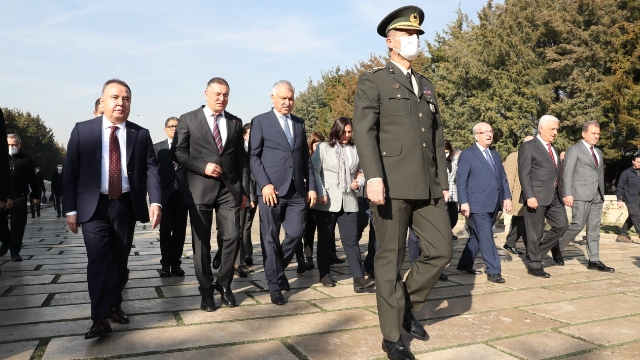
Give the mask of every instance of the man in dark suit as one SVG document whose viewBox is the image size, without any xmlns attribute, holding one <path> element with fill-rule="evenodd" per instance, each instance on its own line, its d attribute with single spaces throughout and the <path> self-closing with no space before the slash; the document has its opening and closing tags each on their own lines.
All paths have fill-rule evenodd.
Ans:
<svg viewBox="0 0 640 360">
<path fill-rule="evenodd" d="M 621 173 L 618 181 L 616 193 L 617 199 L 617 207 L 622 208 L 626 205 L 628 212 L 628 216 L 616 240 L 618 242 L 633 242 L 628 234 L 628 230 L 633 226 L 638 234 L 640 234 L 640 153 L 636 153 L 633 157 L 632 162 L 632 166 L 625 170 Z"/>
<path fill-rule="evenodd" d="M 52 171 L 51 178 L 51 190 L 54 200 L 54 208 L 57 213 L 58 218 L 63 215 L 64 209 L 62 205 L 63 191 L 63 165 L 58 163 L 56 169 Z"/>
<path fill-rule="evenodd" d="M 128 281 L 127 266 L 136 220 L 144 223 L 152 221 L 152 229 L 159 224 L 161 217 L 161 194 L 157 163 L 148 129 L 128 121 L 131 99 L 131 90 L 125 82 L 115 79 L 107 80 L 103 88 L 101 100 L 104 110 L 103 116 L 77 123 L 72 130 L 67 148 L 63 184 L 66 220 L 71 231 L 76 234 L 81 225 L 88 259 L 87 274 L 93 324 L 84 339 L 94 338 L 112 332 L 107 317 L 120 324 L 129 324 L 128 316 L 121 308 L 123 289 Z M 147 192 L 151 205 L 147 207 Z"/>
<path fill-rule="evenodd" d="M 8 151 L 0 152 L 0 210 L 9 210 L 13 204 L 13 188 L 11 178 L 11 174 L 9 166 L 8 155 Z M 0 107 L 0 149 L 4 149 L 8 148 L 7 139 L 6 126 L 3 111 Z"/>
<path fill-rule="evenodd" d="M 281 290 L 290 291 L 290 286 L 284 271 L 291 261 L 304 233 L 307 201 L 310 207 L 314 206 L 317 197 L 313 171 L 309 161 L 309 154 L 304 123 L 302 119 L 291 114 L 294 104 L 294 89 L 289 81 L 282 80 L 275 83 L 272 89 L 271 99 L 274 106 L 272 110 L 252 118 L 249 145 L 249 151 L 251 172 L 256 182 L 260 220 L 261 242 L 264 268 L 272 303 L 282 306 L 285 302 Z M 278 237 L 282 226 L 285 230 L 285 237 L 281 244 Z"/>
<path fill-rule="evenodd" d="M 34 202 L 34 194 L 33 191 L 30 195 L 30 210 L 32 218 L 38 217 L 40 217 L 41 201 Z M 35 167 L 35 174 L 37 181 L 38 186 L 41 192 L 41 197 L 37 200 L 39 200 L 43 197 L 46 197 L 46 188 L 44 183 L 44 179 L 40 171 L 39 167 Z"/>
<path fill-rule="evenodd" d="M 525 214 L 525 225 L 527 233 L 528 273 L 534 276 L 546 278 L 551 277 L 542 267 L 542 256 L 556 245 L 568 227 L 566 212 L 559 190 L 561 183 L 558 152 L 551 144 L 557 136 L 559 121 L 555 116 L 545 115 L 540 118 L 538 126 L 538 134 L 535 139 L 521 144 L 518 151 L 518 171 L 522 190 L 521 197 L 521 202 L 527 206 Z M 545 218 L 551 227 L 550 231 L 543 237 Z M 558 263 L 560 259 L 556 258 L 553 259 Z"/>
<path fill-rule="evenodd" d="M 412 62 L 419 54 L 419 35 L 425 34 L 420 25 L 424 19 L 424 12 L 416 6 L 406 6 L 394 11 L 382 20 L 377 29 L 378 34 L 385 38 L 390 60 L 384 67 L 373 69 L 360 75 L 356 92 L 353 118 L 355 142 L 363 171 L 367 179 L 367 196 L 370 200 L 378 246 L 375 261 L 377 307 L 383 339 L 382 346 L 388 357 L 394 359 L 413 359 L 412 353 L 401 337 L 401 327 L 419 339 L 427 339 L 427 333 L 412 313 L 412 309 L 418 309 L 426 303 L 428 295 L 452 256 L 451 228 L 446 209 L 449 194 L 443 130 L 435 88 L 432 82 L 411 69 Z M 404 259 L 407 231 L 411 226 L 418 237 L 422 254 L 414 261 L 404 283 L 400 271 Z"/>
<path fill-rule="evenodd" d="M 207 84 L 205 95 L 207 104 L 181 116 L 178 125 L 174 141 L 175 157 L 180 165 L 188 171 L 184 202 L 188 206 L 192 229 L 195 273 L 199 283 L 199 290 L 202 296 L 201 309 L 205 311 L 215 311 L 214 288 L 221 294 L 222 303 L 230 307 L 237 306 L 235 297 L 231 290 L 235 258 L 238 250 L 240 233 L 238 224 L 240 211 L 246 204 L 246 190 L 248 186 L 248 170 L 242 135 L 242 121 L 238 118 L 225 110 L 228 103 L 229 85 L 223 78 L 214 77 Z M 222 257 L 217 280 L 214 286 L 211 265 L 211 231 L 214 208 L 216 212 L 216 226 L 222 238 Z"/>
<path fill-rule="evenodd" d="M 459 159 L 456 182 L 461 214 L 469 219 L 470 235 L 459 261 L 458 270 L 473 274 L 478 274 L 482 272 L 473 269 L 473 264 L 478 253 L 482 253 L 488 281 L 496 283 L 505 283 L 505 279 L 501 277 L 501 270 L 500 259 L 493 238 L 492 227 L 501 209 L 506 212 L 511 210 L 511 195 L 505 172 L 498 152 L 490 148 L 493 138 L 493 132 L 491 126 L 487 123 L 481 122 L 472 127 L 476 143 L 462 152 Z"/>
<path fill-rule="evenodd" d="M 165 122 L 164 131 L 168 138 L 153 145 L 158 161 L 162 195 L 162 207 L 163 215 L 160 225 L 160 240 L 161 258 L 160 262 L 162 267 L 160 277 L 184 276 L 185 272 L 181 268 L 181 259 L 185 241 L 188 211 L 183 202 L 186 179 L 186 172 L 178 163 L 173 161 L 170 151 L 179 120 L 175 117 L 170 117 Z"/>
<path fill-rule="evenodd" d="M 600 227 L 603 207 L 605 185 L 604 180 L 604 164 L 601 150 L 595 147 L 600 137 L 600 125 L 594 121 L 590 121 L 583 125 L 582 134 L 583 140 L 573 145 L 567 149 L 563 166 L 563 182 L 564 204 L 572 208 L 572 221 L 565 233 L 554 248 L 557 259 L 562 259 L 562 250 L 586 227 L 587 236 L 586 242 L 589 260 L 586 268 L 607 272 L 614 272 L 614 269 L 603 264 L 599 258 Z"/>
</svg>

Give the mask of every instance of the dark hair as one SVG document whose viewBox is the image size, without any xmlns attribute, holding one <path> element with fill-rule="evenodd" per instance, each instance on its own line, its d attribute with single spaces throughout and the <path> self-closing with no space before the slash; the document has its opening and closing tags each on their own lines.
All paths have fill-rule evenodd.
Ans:
<svg viewBox="0 0 640 360">
<path fill-rule="evenodd" d="M 344 117 L 338 117 L 334 122 L 329 137 L 329 146 L 333 147 L 338 144 L 339 144 L 341 135 L 343 134 L 347 125 L 353 126 L 352 125 L 351 119 Z M 354 145 L 353 138 L 350 138 L 347 145 Z"/>
<path fill-rule="evenodd" d="M 223 85 L 230 89 L 230 87 L 228 83 L 224 78 L 219 77 L 215 77 L 211 79 L 210 79 L 207 84 L 207 88 L 214 83 L 217 84 Z"/>
<path fill-rule="evenodd" d="M 309 135 L 308 141 L 307 142 L 310 155 L 313 154 L 313 146 L 315 143 L 324 142 L 325 138 L 320 132 L 316 131 Z"/>
<path fill-rule="evenodd" d="M 444 140 L 445 151 L 446 150 L 450 151 L 449 152 L 449 154 L 446 158 L 447 161 L 452 161 L 453 157 L 453 149 L 451 144 L 448 140 Z"/>
<path fill-rule="evenodd" d="M 180 120 L 176 117 L 170 117 L 166 120 L 165 121 L 164 126 L 167 127 L 170 121 L 178 121 Z"/>
<path fill-rule="evenodd" d="M 242 128 L 243 130 L 243 136 L 247 134 L 251 129 L 251 123 L 246 123 L 248 124 L 244 124 Z"/>
<path fill-rule="evenodd" d="M 598 128 L 600 128 L 600 124 L 596 121 L 587 121 L 589 122 L 585 122 L 582 127 L 582 132 L 587 132 L 590 126 L 595 126 Z"/>
<path fill-rule="evenodd" d="M 101 99 L 102 98 L 98 98 L 95 102 L 94 109 L 94 111 L 97 111 L 100 105 Z"/>
<path fill-rule="evenodd" d="M 640 152 L 636 152 L 633 156 L 633 157 L 632 161 L 633 160 L 640 158 Z"/>
<path fill-rule="evenodd" d="M 129 94 L 129 96 L 132 96 L 132 93 L 130 88 L 127 83 L 119 79 L 109 79 L 103 86 L 102 92 L 103 94 L 105 90 L 108 85 L 113 84 L 113 83 L 118 84 L 124 87 L 128 90 Z M 97 106 L 96 109 L 97 111 Z"/>
</svg>

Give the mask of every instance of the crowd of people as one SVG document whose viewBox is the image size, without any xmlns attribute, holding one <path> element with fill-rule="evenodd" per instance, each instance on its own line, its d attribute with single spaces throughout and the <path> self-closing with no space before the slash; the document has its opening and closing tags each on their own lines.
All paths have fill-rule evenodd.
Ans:
<svg viewBox="0 0 640 360">
<path fill-rule="evenodd" d="M 564 265 L 563 250 L 586 226 L 587 269 L 615 272 L 599 259 L 599 233 L 604 197 L 603 154 L 596 146 L 601 128 L 595 120 L 583 124 L 582 140 L 567 149 L 563 162 L 554 144 L 560 120 L 548 114 L 539 119 L 537 136 L 525 138 L 518 150 L 503 161 L 491 146 L 494 139 L 492 125 L 481 121 L 473 127 L 474 144 L 460 152 L 445 140 L 435 86 L 428 79 L 411 69 L 425 13 L 416 6 L 397 9 L 382 20 L 376 31 L 385 39 L 390 59 L 386 65 L 359 76 L 353 118 L 337 117 L 327 138 L 315 131 L 308 138 L 304 120 L 293 114 L 295 87 L 287 80 L 276 81 L 271 92 L 272 109 L 245 123 L 227 110 L 231 85 L 219 76 L 208 81 L 204 90 L 205 105 L 163 122 L 166 139 L 153 143 L 148 130 L 128 120 L 132 98 L 131 87 L 120 79 L 107 80 L 94 107 L 94 119 L 76 123 L 71 133 L 65 161 L 51 175 L 51 191 L 58 217 L 64 216 L 72 233 L 82 230 L 88 261 L 87 268 L 92 324 L 84 339 L 93 339 L 111 332 L 110 322 L 129 324 L 129 317 L 121 307 L 123 290 L 128 280 L 127 266 L 136 221 L 160 226 L 160 277 L 185 276 L 181 259 L 190 218 L 194 268 L 203 311 L 216 311 L 215 292 L 219 293 L 221 302 L 231 308 L 238 306 L 231 285 L 235 275 L 245 278 L 255 264 L 251 228 L 258 208 L 262 264 L 272 304 L 284 305 L 290 286 L 285 270 L 296 256 L 297 274 L 317 269 L 321 286 L 336 287 L 330 265 L 346 261 L 337 256 L 335 230 L 337 225 L 356 293 L 375 290 L 384 350 L 390 359 L 414 359 L 401 334 L 401 329 L 419 339 L 428 339 L 426 331 L 412 313 L 423 305 L 437 281 L 448 279 L 443 271 L 452 259 L 452 242 L 459 239 L 451 232 L 462 213 L 469 236 L 456 269 L 472 276 L 482 274 L 473 264 L 481 252 L 488 282 L 505 283 L 492 229 L 501 213 L 513 215 L 504 249 L 522 256 L 515 243 L 521 236 L 527 249 L 523 260 L 530 275 L 543 278 L 552 276 L 542 267 L 542 257 L 550 250 L 555 264 Z M 22 152 L 20 136 L 6 133 L 2 119 L 0 137 L 9 149 L 0 159 L 0 257 L 11 250 L 11 259 L 19 262 L 29 200 L 33 217 L 40 216 L 39 200 L 47 195 L 43 179 L 30 157 Z M 629 241 L 628 228 L 640 228 L 639 188 L 640 155 L 636 156 L 617 184 L 618 205 L 630 212 L 617 241 Z M 360 242 L 366 226 L 370 226 L 367 256 L 363 261 Z M 404 275 L 401 270 L 408 242 L 411 269 Z M 217 252 L 212 256 L 211 239 L 215 214 Z M 572 208 L 570 224 L 564 206 Z M 545 220 L 552 228 L 544 233 Z"/>
</svg>

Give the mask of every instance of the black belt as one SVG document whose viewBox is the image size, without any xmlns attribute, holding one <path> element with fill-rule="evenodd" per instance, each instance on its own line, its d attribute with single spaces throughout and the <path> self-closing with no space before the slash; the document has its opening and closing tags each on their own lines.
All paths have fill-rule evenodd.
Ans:
<svg viewBox="0 0 640 360">
<path fill-rule="evenodd" d="M 119 198 L 113 198 L 108 195 L 110 194 L 105 194 L 101 193 L 100 195 L 100 199 L 107 200 L 121 200 L 125 199 L 130 198 L 130 192 L 123 192 Z"/>
</svg>

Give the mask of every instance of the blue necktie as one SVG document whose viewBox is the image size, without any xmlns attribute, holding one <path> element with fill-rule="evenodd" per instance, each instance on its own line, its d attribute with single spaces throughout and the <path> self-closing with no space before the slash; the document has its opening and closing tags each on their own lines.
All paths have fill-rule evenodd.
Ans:
<svg viewBox="0 0 640 360">
<path fill-rule="evenodd" d="M 483 151 L 485 155 L 485 157 L 487 161 L 492 169 L 494 173 L 496 172 L 495 165 L 493 162 L 492 158 L 490 154 L 489 149 L 484 149 Z"/>
<path fill-rule="evenodd" d="M 287 140 L 289 144 L 290 148 L 293 148 L 293 140 L 291 135 L 291 131 L 287 119 L 288 121 L 288 117 L 286 116 L 282 116 L 283 124 L 283 129 Z"/>
</svg>

